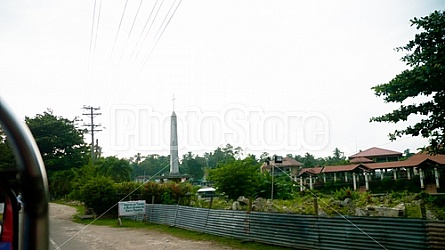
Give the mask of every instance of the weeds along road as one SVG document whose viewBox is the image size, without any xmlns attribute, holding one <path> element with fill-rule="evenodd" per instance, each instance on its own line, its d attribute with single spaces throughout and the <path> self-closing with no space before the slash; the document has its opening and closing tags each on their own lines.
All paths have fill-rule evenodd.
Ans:
<svg viewBox="0 0 445 250">
<path fill-rule="evenodd" d="M 75 208 L 60 204 L 50 203 L 49 207 L 50 209 L 50 249 L 75 249 L 79 250 L 96 249 L 149 249 L 182 250 L 188 249 L 197 250 L 211 249 L 220 250 L 233 248 L 217 245 L 216 243 L 203 241 L 195 241 L 180 239 L 169 235 L 154 231 L 143 229 L 115 228 L 104 226 L 98 226 L 92 225 L 88 226 L 72 222 L 72 217 L 76 212 Z"/>
</svg>

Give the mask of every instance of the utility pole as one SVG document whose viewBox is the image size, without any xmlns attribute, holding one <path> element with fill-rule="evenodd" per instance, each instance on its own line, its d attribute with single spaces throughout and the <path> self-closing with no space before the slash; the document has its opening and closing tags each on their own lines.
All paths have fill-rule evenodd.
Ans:
<svg viewBox="0 0 445 250">
<path fill-rule="evenodd" d="M 94 124 L 94 117 L 102 114 L 95 111 L 100 110 L 100 107 L 94 108 L 96 107 L 88 106 L 84 106 L 83 109 L 89 111 L 88 113 L 85 113 L 81 114 L 90 117 L 90 124 L 84 124 L 83 126 L 87 127 L 87 132 L 88 130 L 91 134 L 91 157 L 92 163 L 94 163 L 96 158 L 95 153 L 95 149 L 94 132 L 98 132 L 102 130 L 96 128 L 102 125 L 100 124 Z"/>
</svg>

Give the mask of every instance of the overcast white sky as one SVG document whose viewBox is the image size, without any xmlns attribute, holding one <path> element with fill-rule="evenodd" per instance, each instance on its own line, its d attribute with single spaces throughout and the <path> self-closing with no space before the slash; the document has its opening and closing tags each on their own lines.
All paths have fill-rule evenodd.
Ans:
<svg viewBox="0 0 445 250">
<path fill-rule="evenodd" d="M 425 145 L 426 140 L 409 137 L 390 143 L 386 134 L 407 124 L 369 123 L 370 117 L 386 113 L 397 107 L 393 104 L 384 104 L 382 99 L 374 96 L 371 87 L 388 81 L 407 67 L 399 60 L 404 54 L 395 52 L 393 48 L 407 44 L 417 31 L 408 21 L 414 17 L 425 16 L 435 10 L 444 8 L 444 1 L 381 0 L 377 1 L 277 1 L 142 0 L 138 0 L 76 1 L 57 0 L 51 1 L 6 1 L 0 1 L 0 95 L 13 107 L 19 118 L 43 113 L 49 107 L 56 115 L 71 119 L 84 113 L 83 105 L 100 106 L 102 115 L 94 120 L 106 127 L 96 135 L 105 155 L 132 156 L 138 152 L 168 154 L 169 119 L 172 109 L 172 96 L 175 95 L 175 108 L 179 122 L 180 155 L 190 152 L 199 153 L 230 143 L 258 156 L 261 152 L 303 154 L 308 152 L 318 157 L 330 156 L 336 146 L 347 155 L 375 146 L 403 152 L 406 148 L 413 151 Z M 93 22 L 94 2 L 97 10 Z"/>
</svg>

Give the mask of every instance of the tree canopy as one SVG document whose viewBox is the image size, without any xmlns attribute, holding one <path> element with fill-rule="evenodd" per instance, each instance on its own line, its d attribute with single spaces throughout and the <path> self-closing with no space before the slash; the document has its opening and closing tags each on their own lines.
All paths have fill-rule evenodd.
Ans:
<svg viewBox="0 0 445 250">
<path fill-rule="evenodd" d="M 408 42 L 405 46 L 396 48 L 397 51 L 401 51 L 407 54 L 400 59 L 410 68 L 403 71 L 387 83 L 381 84 L 372 88 L 377 96 L 382 96 L 385 102 L 389 103 L 392 102 L 401 104 L 399 108 L 387 114 L 381 116 L 370 118 L 374 122 L 391 122 L 395 123 L 408 120 L 409 116 L 414 115 L 420 116 L 421 120 L 415 124 L 401 130 L 397 130 L 390 134 L 390 139 L 393 140 L 404 135 L 421 136 L 425 138 L 429 138 L 429 145 L 426 149 L 432 153 L 445 153 L 444 143 L 445 109 L 445 16 L 444 11 L 435 11 L 428 16 L 411 19 L 411 25 L 422 32 L 415 35 L 414 39 Z M 428 97 L 422 99 L 427 101 L 417 103 L 413 103 L 413 99 L 420 96 Z"/>
<path fill-rule="evenodd" d="M 35 139 L 45 164 L 46 170 L 50 173 L 53 171 L 64 170 L 81 167 L 87 163 L 89 159 L 88 154 L 88 148 L 84 142 L 82 132 L 75 127 L 72 121 L 65 118 L 53 115 L 52 111 L 48 110 L 41 114 L 39 114 L 32 118 L 26 116 L 25 120 Z"/>
<path fill-rule="evenodd" d="M 185 156 L 184 154 L 182 159 L 180 168 L 181 172 L 181 173 L 185 173 L 191 175 L 194 180 L 198 180 L 203 178 L 204 176 L 206 165 L 206 161 L 204 157 L 201 157 L 197 155 L 193 155 L 192 152 L 188 152 Z"/>
<path fill-rule="evenodd" d="M 114 156 L 110 156 L 110 157 L 103 158 L 99 158 L 96 164 L 97 164 L 98 168 L 100 174 L 104 176 L 110 177 L 113 181 L 118 182 L 130 181 L 131 179 L 131 173 L 133 170 L 128 161 L 124 159 L 120 159 Z"/>
<path fill-rule="evenodd" d="M 241 154 L 241 149 L 238 147 L 234 149 L 232 145 L 228 144 L 223 148 L 218 147 L 216 150 L 212 151 L 214 152 L 206 153 L 204 154 L 207 164 L 210 169 L 218 167 L 218 164 L 223 164 L 231 161 L 235 159 L 235 157 Z"/>
<path fill-rule="evenodd" d="M 258 196 L 266 191 L 264 187 L 267 182 L 264 175 L 260 171 L 260 166 L 250 157 L 243 160 L 233 160 L 223 164 L 217 168 L 209 170 L 209 179 L 214 182 L 214 184 L 218 191 L 227 195 L 229 199 L 236 199 L 240 196 L 251 198 Z"/>
</svg>

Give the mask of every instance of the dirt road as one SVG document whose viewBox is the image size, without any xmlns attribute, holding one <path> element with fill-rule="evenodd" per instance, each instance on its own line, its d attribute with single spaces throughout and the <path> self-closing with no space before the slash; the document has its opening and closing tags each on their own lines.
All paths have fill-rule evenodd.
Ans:
<svg viewBox="0 0 445 250">
<path fill-rule="evenodd" d="M 233 248 L 223 246 L 212 242 L 202 241 L 195 241 L 180 239 L 169 235 L 154 231 L 143 229 L 113 228 L 105 226 L 97 226 L 93 225 L 87 226 L 71 222 L 72 217 L 76 212 L 74 208 L 63 205 L 50 203 L 50 223 L 51 229 L 50 242 L 53 249 L 89 249 L 149 249 L 182 250 L 191 249 L 195 250 L 206 249 L 225 250 Z M 68 239 L 75 235 L 73 239 L 67 242 Z"/>
</svg>

